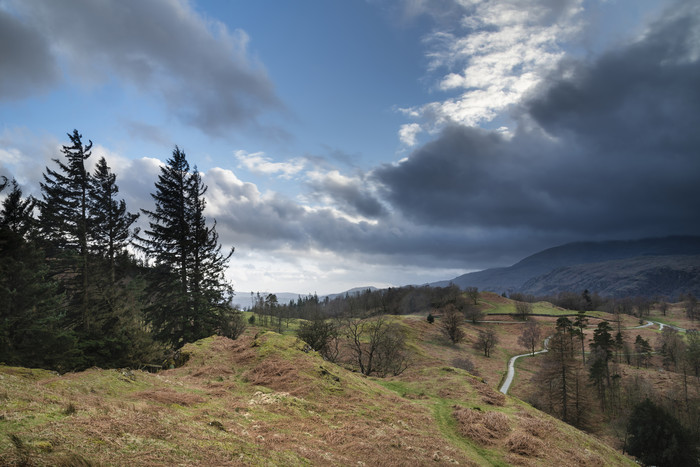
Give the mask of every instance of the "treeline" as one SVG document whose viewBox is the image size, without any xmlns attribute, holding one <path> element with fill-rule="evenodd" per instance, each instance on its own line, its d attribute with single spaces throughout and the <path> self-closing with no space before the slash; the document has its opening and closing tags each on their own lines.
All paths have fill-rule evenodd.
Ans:
<svg viewBox="0 0 700 467">
<path fill-rule="evenodd" d="M 541 301 L 549 302 L 556 306 L 570 310 L 581 311 L 591 311 L 595 310 L 604 311 L 611 314 L 619 314 L 635 316 L 642 320 L 649 316 L 652 309 L 659 311 L 665 316 L 668 310 L 670 298 L 661 296 L 652 298 L 643 296 L 605 297 L 585 290 L 581 292 L 565 291 L 556 295 L 538 296 L 514 292 L 507 296 L 511 299 L 522 302 L 531 303 Z M 676 298 L 682 305 L 687 317 L 692 320 L 700 319 L 700 307 L 698 303 L 698 298 L 691 293 L 685 293 Z"/>
<path fill-rule="evenodd" d="M 86 161 L 91 157 L 92 141 L 85 143 L 76 129 L 69 135 L 70 144 L 62 147 L 60 156 L 43 173 L 40 198 L 25 197 L 16 181 L 0 177 L 0 189 L 5 191 L 0 214 L 0 363 L 68 371 L 92 367 L 138 367 L 145 364 L 162 363 L 168 352 L 194 340 L 217 333 L 237 337 L 243 324 L 240 314 L 230 307 L 231 285 L 225 280 L 224 272 L 233 250 L 223 253 L 214 224 L 208 224 L 204 214 L 206 189 L 196 168 L 191 171 L 185 155 L 177 146 L 156 180 L 153 194 L 154 208 L 137 213 L 128 212 L 125 200 L 120 199 L 116 176 L 102 157 L 91 174 L 86 169 Z M 149 220 L 142 233 L 134 225 L 141 213 Z"/>
<path fill-rule="evenodd" d="M 378 290 L 368 289 L 355 293 L 347 293 L 331 299 L 329 297 L 319 298 L 316 294 L 299 297 L 286 303 L 279 303 L 276 294 L 252 294 L 250 311 L 255 315 L 254 322 L 267 327 L 276 327 L 280 329 L 293 318 L 310 320 L 320 317 L 328 318 L 341 316 L 346 317 L 364 317 L 376 315 L 402 315 L 423 312 L 432 309 L 457 309 L 471 319 L 473 314 L 479 312 L 477 307 L 478 291 L 474 289 L 466 293 L 454 284 L 446 287 L 415 286 L 395 287 Z"/>
</svg>

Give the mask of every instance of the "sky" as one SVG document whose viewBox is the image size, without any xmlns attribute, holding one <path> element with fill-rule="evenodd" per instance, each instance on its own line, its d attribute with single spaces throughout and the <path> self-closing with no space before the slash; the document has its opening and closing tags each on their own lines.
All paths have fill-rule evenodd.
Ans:
<svg viewBox="0 0 700 467">
<path fill-rule="evenodd" d="M 235 246 L 228 276 L 238 292 L 336 293 L 358 286 L 389 287 L 446 280 L 470 271 L 510 265 L 535 252 L 567 242 L 700 234 L 700 1 L 643 0 L 319 0 L 234 2 L 194 0 L 0 0 L 0 176 L 15 177 L 26 193 L 40 196 L 39 181 L 74 128 L 94 144 L 90 165 L 105 156 L 131 212 L 151 208 L 155 180 L 177 144 L 208 185 L 206 215 L 213 222 L 225 247 Z"/>
</svg>

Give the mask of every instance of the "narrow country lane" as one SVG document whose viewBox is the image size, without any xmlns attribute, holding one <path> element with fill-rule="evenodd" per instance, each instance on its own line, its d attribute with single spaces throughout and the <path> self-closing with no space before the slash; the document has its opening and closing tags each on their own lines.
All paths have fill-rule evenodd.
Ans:
<svg viewBox="0 0 700 467">
<path fill-rule="evenodd" d="M 514 356 L 509 360 L 508 365 L 508 370 L 506 378 L 503 384 L 500 389 L 500 392 L 506 395 L 514 378 L 515 372 L 514 364 L 517 359 L 523 357 L 531 356 L 548 352 L 548 344 L 550 337 L 547 337 L 544 341 L 544 348 L 541 350 L 534 353 L 528 353 Z"/>
</svg>

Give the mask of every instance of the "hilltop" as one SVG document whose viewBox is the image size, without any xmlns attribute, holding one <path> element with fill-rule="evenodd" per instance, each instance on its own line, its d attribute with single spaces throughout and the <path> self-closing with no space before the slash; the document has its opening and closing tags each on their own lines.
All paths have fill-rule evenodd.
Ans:
<svg viewBox="0 0 700 467">
<path fill-rule="evenodd" d="M 460 350 L 439 340 L 436 327 L 426 323 L 424 316 L 390 317 L 402 326 L 409 339 L 413 360 L 410 370 L 399 376 L 384 379 L 367 377 L 326 361 L 295 337 L 252 329 L 236 340 L 215 336 L 184 346 L 179 357 L 182 366 L 154 374 L 140 371 L 90 369 L 84 372 L 59 375 L 50 371 L 0 366 L 0 459 L 4 464 L 27 465 L 253 465 L 423 465 L 441 463 L 472 465 L 633 465 L 631 461 L 600 441 L 537 410 L 520 400 L 496 392 L 497 376 L 487 376 L 487 381 L 447 364 Z M 497 367 L 504 363 L 500 359 L 491 359 Z"/>
</svg>

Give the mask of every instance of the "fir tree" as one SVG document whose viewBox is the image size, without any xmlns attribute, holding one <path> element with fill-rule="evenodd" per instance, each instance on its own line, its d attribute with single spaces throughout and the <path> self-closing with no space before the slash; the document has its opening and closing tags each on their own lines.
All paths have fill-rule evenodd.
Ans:
<svg viewBox="0 0 700 467">
<path fill-rule="evenodd" d="M 176 146 L 165 167 L 161 167 L 161 172 L 155 185 L 157 191 L 151 195 L 155 202 L 154 211 L 142 210 L 150 219 L 149 227 L 145 232 L 145 237 L 139 237 L 140 245 L 147 257 L 153 264 L 149 287 L 152 304 L 148 309 L 149 318 L 153 326 L 157 338 L 177 346 L 184 344 L 189 309 L 187 297 L 187 265 L 190 236 L 190 230 L 187 215 L 187 197 L 190 181 L 189 166 L 185 154 Z"/>
<path fill-rule="evenodd" d="M 224 276 L 228 262 L 233 253 L 233 249 L 224 256 L 215 227 L 208 228 L 204 214 L 206 186 L 202 183 L 200 174 L 195 167 L 191 177 L 191 182 L 189 188 L 189 221 L 192 240 L 190 253 L 189 288 L 190 297 L 192 304 L 192 321 L 194 325 L 194 338 L 198 338 L 206 335 L 218 327 L 222 320 L 228 321 L 227 312 L 230 308 L 227 301 L 233 291 Z"/>
<path fill-rule="evenodd" d="M 58 270 L 54 272 L 70 279 L 67 284 L 72 299 L 73 307 L 81 312 L 74 318 L 75 326 L 84 330 L 90 330 L 90 318 L 88 306 L 88 288 L 89 282 L 88 259 L 88 208 L 90 177 L 85 168 L 85 160 L 91 156 L 92 141 L 84 145 L 80 134 L 75 129 L 72 134 L 68 134 L 72 146 L 63 146 L 61 151 L 65 157 L 66 163 L 58 159 L 53 159 L 59 170 L 46 169 L 41 187 L 43 197 L 39 205 L 40 211 L 39 224 L 42 237 L 49 243 L 53 254 L 60 254 L 67 262 L 56 262 Z"/>
<path fill-rule="evenodd" d="M 21 189 L 14 178 L 11 181 L 12 189 L 8 195 L 3 201 L 0 213 L 0 227 L 6 228 L 22 237 L 26 236 L 32 227 L 34 222 L 32 214 L 36 201 L 33 197 L 23 198 L 23 194 Z"/>
<path fill-rule="evenodd" d="M 117 200 L 119 189 L 116 183 L 116 175 L 112 173 L 105 159 L 98 160 L 94 175 L 90 178 L 89 233 L 91 256 L 91 281 L 90 305 L 93 316 L 93 331 L 84 336 L 81 344 L 92 365 L 105 366 L 131 366 L 151 359 L 155 351 L 152 340 L 144 322 L 142 300 L 145 284 L 134 267 L 126 250 L 133 233 L 131 228 L 139 215 L 127 212 L 125 200 Z"/>
<path fill-rule="evenodd" d="M 149 227 L 141 241 L 141 247 L 154 264 L 150 289 L 153 293 L 152 304 L 149 308 L 149 316 L 159 338 L 177 347 L 194 340 L 207 336 L 225 326 L 233 317 L 226 301 L 230 288 L 224 278 L 224 272 L 232 251 L 227 256 L 222 253 L 215 227 L 208 228 L 204 214 L 204 194 L 206 190 L 197 171 L 191 173 L 185 154 L 176 146 L 171 157 L 161 170 L 153 197 L 156 206 L 153 211 L 142 211 L 150 218 Z"/>
<path fill-rule="evenodd" d="M 55 280 L 50 277 L 46 260 L 43 253 L 32 240 L 24 237 L 32 221 L 31 214 L 33 199 L 23 199 L 21 190 L 13 179 L 13 190 L 3 202 L 0 214 L 0 304 L 0 361 L 12 365 L 61 369 L 71 369 L 81 365 L 76 347 L 76 335 L 66 327 L 62 312 L 62 296 Z"/>
<path fill-rule="evenodd" d="M 98 255 L 106 259 L 111 284 L 116 284 L 116 258 L 125 251 L 132 234 L 131 227 L 140 215 L 127 212 L 125 200 L 116 200 L 119 189 L 116 183 L 116 175 L 112 172 L 103 157 L 98 162 L 90 184 L 90 237 L 93 251 Z"/>
</svg>

